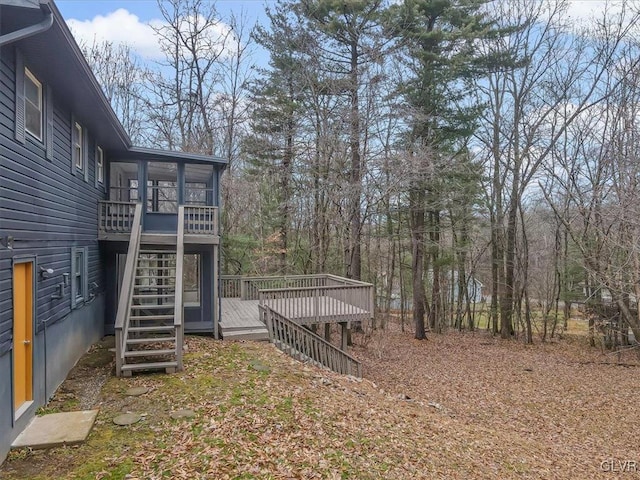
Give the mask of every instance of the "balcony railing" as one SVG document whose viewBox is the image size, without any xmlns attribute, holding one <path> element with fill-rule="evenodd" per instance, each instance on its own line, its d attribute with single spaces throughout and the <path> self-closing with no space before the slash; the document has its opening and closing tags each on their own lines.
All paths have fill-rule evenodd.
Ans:
<svg viewBox="0 0 640 480">
<path fill-rule="evenodd" d="M 104 235 L 111 234 L 121 234 L 128 235 L 131 231 L 136 203 L 132 202 L 110 201 L 101 201 L 99 204 L 99 233 Z M 218 227 L 218 207 L 208 206 L 181 205 L 179 209 L 184 209 L 184 219 L 183 223 L 184 233 L 187 236 L 199 235 L 210 236 L 216 236 L 219 234 Z"/>
<path fill-rule="evenodd" d="M 184 233 L 191 235 L 218 235 L 218 207 L 210 206 L 197 206 L 189 205 L 184 207 Z"/>
<path fill-rule="evenodd" d="M 136 203 L 115 201 L 101 201 L 99 204 L 99 228 L 100 232 L 109 233 L 120 233 L 127 234 L 131 232 L 136 205 Z"/>
</svg>

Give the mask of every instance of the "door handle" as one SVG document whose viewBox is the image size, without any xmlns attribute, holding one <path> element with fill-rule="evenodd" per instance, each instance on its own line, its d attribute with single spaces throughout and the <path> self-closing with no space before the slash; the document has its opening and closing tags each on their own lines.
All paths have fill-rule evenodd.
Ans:
<svg viewBox="0 0 640 480">
<path fill-rule="evenodd" d="M 29 340 L 24 340 L 23 343 L 25 345 L 30 345 L 31 343 L 31 341 Z"/>
</svg>

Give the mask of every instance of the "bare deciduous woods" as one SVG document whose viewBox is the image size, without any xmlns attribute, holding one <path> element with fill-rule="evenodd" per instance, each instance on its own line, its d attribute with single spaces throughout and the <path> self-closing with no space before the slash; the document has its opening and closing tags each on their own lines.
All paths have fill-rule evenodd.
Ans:
<svg viewBox="0 0 640 480">
<path fill-rule="evenodd" d="M 544 174 L 555 176 L 569 149 L 580 148 L 581 138 L 570 138 L 568 130 L 582 118 L 600 116 L 602 105 L 608 103 L 613 90 L 621 86 L 630 71 L 629 50 L 636 49 L 630 42 L 638 21 L 637 14 L 622 8 L 618 13 L 607 9 L 591 28 L 578 28 L 567 14 L 568 5 L 560 2 L 519 1 L 495 3 L 496 17 L 504 26 L 521 25 L 513 33 L 497 42 L 488 44 L 487 48 L 512 52 L 515 61 L 512 67 L 491 74 L 486 81 L 480 84 L 481 100 L 489 101 L 484 116 L 484 128 L 477 133 L 492 179 L 487 194 L 491 213 L 492 251 L 492 285 L 491 318 L 494 331 L 499 329 L 503 339 L 514 333 L 515 323 L 523 325 L 527 341 L 532 341 L 532 332 L 529 299 L 529 261 L 532 255 L 527 239 L 527 230 L 533 227 L 522 220 L 538 190 L 534 184 L 538 180 L 544 182 Z M 564 254 L 566 259 L 568 245 L 565 241 Z M 618 79 L 611 75 L 618 71 Z"/>
<path fill-rule="evenodd" d="M 223 191 L 224 271 L 230 274 L 336 273 L 374 283 L 379 311 L 375 326 L 381 327 L 393 315 L 400 315 L 403 327 L 412 318 L 416 339 L 449 328 L 485 328 L 505 338 L 515 336 L 532 343 L 537 334 L 545 340 L 564 331 L 575 303 L 612 300 L 628 325 L 640 332 L 635 306 L 640 270 L 636 228 L 638 72 L 638 6 L 621 1 L 593 11 L 590 19 L 567 0 L 405 0 L 397 3 L 378 0 L 280 0 L 268 7 L 264 24 L 251 26 L 242 14 L 223 19 L 212 3 L 199 0 L 160 2 L 164 23 L 154 26 L 166 58 L 159 64 L 146 63 L 114 45 L 94 45 L 87 52 L 110 99 L 135 139 L 149 144 L 219 155 L 229 160 Z"/>
</svg>

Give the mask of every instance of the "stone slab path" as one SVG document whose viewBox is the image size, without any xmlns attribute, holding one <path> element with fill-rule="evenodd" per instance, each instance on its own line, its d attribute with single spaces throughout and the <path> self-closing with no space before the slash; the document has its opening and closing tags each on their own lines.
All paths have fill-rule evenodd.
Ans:
<svg viewBox="0 0 640 480">
<path fill-rule="evenodd" d="M 43 449 L 66 445 L 71 445 L 84 442 L 88 436 L 94 423 L 99 410 L 87 410 L 83 411 L 50 414 L 34 418 L 30 423 L 15 440 L 12 445 L 13 449 L 22 448 Z"/>
</svg>

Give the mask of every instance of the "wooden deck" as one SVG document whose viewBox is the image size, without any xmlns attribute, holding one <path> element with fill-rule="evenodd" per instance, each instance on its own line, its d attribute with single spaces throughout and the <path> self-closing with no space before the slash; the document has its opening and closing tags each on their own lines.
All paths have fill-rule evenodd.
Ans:
<svg viewBox="0 0 640 480">
<path fill-rule="evenodd" d="M 368 318 L 369 312 L 345 302 L 326 296 L 319 297 L 272 299 L 265 302 L 273 311 L 303 325 L 325 323 L 335 323 L 362 320 Z M 258 300 L 242 300 L 238 298 L 222 298 L 222 313 L 220 326 L 223 338 L 228 339 L 264 340 L 268 339 L 268 333 L 266 327 L 259 319 Z"/>
</svg>

